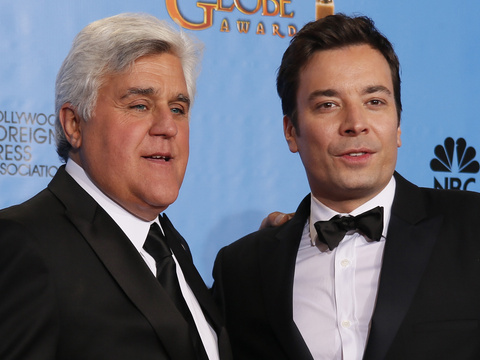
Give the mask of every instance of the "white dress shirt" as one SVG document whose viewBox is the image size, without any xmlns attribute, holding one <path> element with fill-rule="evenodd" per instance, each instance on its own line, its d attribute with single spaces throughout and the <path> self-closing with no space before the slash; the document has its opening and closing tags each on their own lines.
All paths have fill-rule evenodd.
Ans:
<svg viewBox="0 0 480 360">
<path fill-rule="evenodd" d="M 150 226 L 154 221 L 145 221 L 136 217 L 127 211 L 103 193 L 90 179 L 83 169 L 72 160 L 68 160 L 66 166 L 67 173 L 102 207 L 121 229 L 132 243 L 140 254 L 154 275 L 156 275 L 156 267 L 155 260 L 143 249 L 143 245 L 149 232 Z M 207 321 L 199 303 L 185 279 L 182 270 L 174 256 L 173 255 L 176 265 L 176 270 L 181 290 L 187 304 L 193 317 L 209 359 L 212 360 L 219 360 L 219 355 L 216 333 Z M 161 227 L 158 218 L 154 220 Z"/>
<path fill-rule="evenodd" d="M 357 360 L 362 358 L 368 337 L 370 326 L 370 322 L 375 304 L 386 234 L 388 227 L 395 189 L 395 181 L 393 177 L 385 189 L 375 197 L 349 214 L 355 216 L 378 206 L 384 206 L 384 226 L 381 241 L 372 241 L 356 231 L 349 231 L 337 247 L 331 252 L 324 243 L 319 243 L 314 223 L 320 220 L 329 220 L 338 213 L 327 207 L 311 196 L 311 214 L 305 225 L 297 255 L 293 291 L 293 314 L 294 320 L 310 351 L 315 359 L 336 360 Z"/>
</svg>

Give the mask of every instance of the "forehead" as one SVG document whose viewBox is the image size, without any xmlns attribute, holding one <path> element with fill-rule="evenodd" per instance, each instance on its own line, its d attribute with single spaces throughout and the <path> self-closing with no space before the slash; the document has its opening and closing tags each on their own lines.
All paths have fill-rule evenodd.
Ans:
<svg viewBox="0 0 480 360">
<path fill-rule="evenodd" d="M 106 74 L 104 78 L 103 84 L 113 83 L 122 88 L 128 87 L 133 85 L 138 86 L 151 86 L 161 84 L 165 87 L 175 88 L 181 86 L 186 87 L 184 73 L 181 61 L 176 55 L 167 52 L 142 56 L 136 59 L 128 68 L 123 71 Z"/>
<path fill-rule="evenodd" d="M 315 52 L 300 72 L 300 87 L 309 84 L 321 82 L 330 83 L 334 85 L 338 85 L 352 83 L 359 80 L 377 82 L 387 82 L 383 84 L 392 87 L 392 77 L 389 65 L 387 61 L 381 52 L 366 44 L 360 44 L 327 50 L 323 50 Z"/>
<path fill-rule="evenodd" d="M 185 81 L 183 68 L 181 61 L 179 57 L 173 54 L 169 53 L 162 53 L 156 54 L 143 56 L 139 58 L 133 63 L 132 68 L 132 73 L 136 73 L 143 72 L 149 73 L 149 72 L 153 75 L 158 75 L 162 77 L 169 78 L 177 78 L 177 80 Z"/>
</svg>

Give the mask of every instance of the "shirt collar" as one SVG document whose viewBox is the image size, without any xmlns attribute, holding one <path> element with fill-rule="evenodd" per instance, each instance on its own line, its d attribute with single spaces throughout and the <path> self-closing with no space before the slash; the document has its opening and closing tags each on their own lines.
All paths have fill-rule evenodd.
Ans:
<svg viewBox="0 0 480 360">
<path fill-rule="evenodd" d="M 115 222 L 127 236 L 139 252 L 141 251 L 151 225 L 154 221 L 158 223 L 161 229 L 158 217 L 152 221 L 145 221 L 135 216 L 126 210 L 110 198 L 97 187 L 88 176 L 84 169 L 72 160 L 68 159 L 66 166 L 66 171 L 107 213 Z"/>
</svg>

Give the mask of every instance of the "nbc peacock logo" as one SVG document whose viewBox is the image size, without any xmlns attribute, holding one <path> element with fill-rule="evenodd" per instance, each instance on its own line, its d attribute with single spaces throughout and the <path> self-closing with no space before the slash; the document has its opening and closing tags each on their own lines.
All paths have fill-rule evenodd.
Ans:
<svg viewBox="0 0 480 360">
<path fill-rule="evenodd" d="M 475 159 L 476 155 L 476 151 L 473 147 L 469 146 L 464 138 L 459 138 L 455 141 L 452 137 L 445 138 L 444 145 L 437 145 L 434 151 L 436 158 L 432 159 L 430 163 L 431 169 L 436 172 L 453 173 L 458 174 L 458 177 L 448 176 L 443 179 L 443 184 L 434 177 L 434 187 L 437 189 L 456 189 L 467 190 L 468 185 L 475 183 L 475 179 L 467 175 L 479 173 L 480 169 L 480 164 Z"/>
</svg>

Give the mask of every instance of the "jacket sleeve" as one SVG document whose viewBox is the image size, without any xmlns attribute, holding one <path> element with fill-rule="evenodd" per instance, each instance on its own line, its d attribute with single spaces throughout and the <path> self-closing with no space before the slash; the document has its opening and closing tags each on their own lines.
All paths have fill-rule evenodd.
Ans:
<svg viewBox="0 0 480 360">
<path fill-rule="evenodd" d="M 12 221 L 0 220 L 0 360 L 12 360 L 17 359 L 28 360 L 32 359 L 39 360 L 55 359 L 58 330 L 58 314 L 56 304 L 54 288 L 49 275 L 49 271 L 33 236 L 28 231 L 26 227 Z"/>
</svg>

